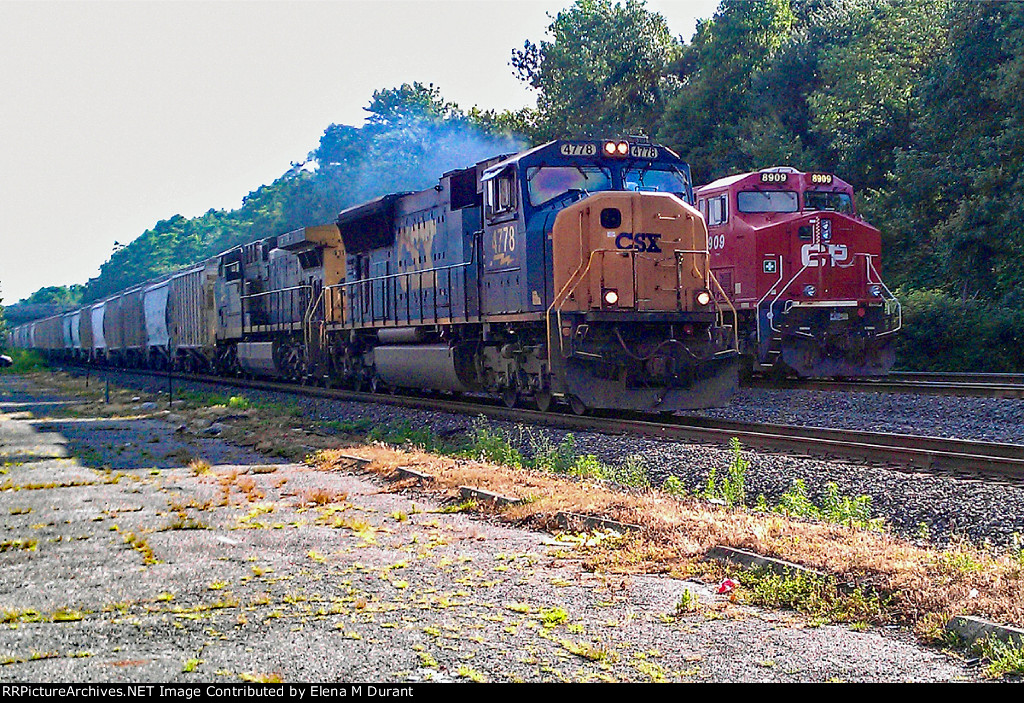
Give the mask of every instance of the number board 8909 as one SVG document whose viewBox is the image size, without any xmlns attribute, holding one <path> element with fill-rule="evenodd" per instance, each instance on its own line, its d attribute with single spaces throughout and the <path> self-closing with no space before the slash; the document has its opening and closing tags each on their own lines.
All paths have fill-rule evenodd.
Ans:
<svg viewBox="0 0 1024 703">
<path fill-rule="evenodd" d="M 762 172 L 760 175 L 760 181 L 763 183 L 773 183 L 778 184 L 787 182 L 788 174 L 780 172 Z"/>
</svg>

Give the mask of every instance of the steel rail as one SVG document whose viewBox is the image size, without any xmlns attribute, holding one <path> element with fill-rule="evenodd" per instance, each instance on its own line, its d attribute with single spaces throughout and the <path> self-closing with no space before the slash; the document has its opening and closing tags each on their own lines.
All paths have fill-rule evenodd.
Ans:
<svg viewBox="0 0 1024 703">
<path fill-rule="evenodd" d="M 967 374 L 945 376 L 941 374 L 934 377 L 915 377 L 908 374 L 892 374 L 885 377 L 858 380 L 792 379 L 777 381 L 766 379 L 751 379 L 744 384 L 748 387 L 801 390 L 841 391 L 895 393 L 909 393 L 925 395 L 941 395 L 1014 399 L 1024 399 L 1024 375 L 1008 374 L 1009 378 L 1001 379 L 996 375 L 978 374 L 973 378 Z"/>
<path fill-rule="evenodd" d="M 728 421 L 696 416 L 656 416 L 632 414 L 614 416 L 610 413 L 583 416 L 506 407 L 498 402 L 417 396 L 378 394 L 313 386 L 301 386 L 271 381 L 188 374 L 172 374 L 176 380 L 360 402 L 383 403 L 416 409 L 486 416 L 493 419 L 537 424 L 569 430 L 590 431 L 612 434 L 630 434 L 668 440 L 726 445 L 735 437 L 746 448 L 792 455 L 810 456 L 873 464 L 901 470 L 955 472 L 996 477 L 1016 481 L 1024 480 L 1024 445 L 828 428 Z M 110 372 L 144 375 L 159 379 L 167 378 L 167 372 L 109 369 Z"/>
</svg>

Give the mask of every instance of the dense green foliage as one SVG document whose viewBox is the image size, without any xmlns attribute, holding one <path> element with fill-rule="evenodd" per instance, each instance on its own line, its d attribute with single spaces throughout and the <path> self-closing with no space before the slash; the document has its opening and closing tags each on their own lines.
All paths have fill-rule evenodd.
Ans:
<svg viewBox="0 0 1024 703">
<path fill-rule="evenodd" d="M 857 188 L 861 214 L 883 231 L 884 276 L 904 292 L 907 309 L 901 364 L 973 368 L 1022 367 L 1010 349 L 1001 357 L 971 358 L 958 338 L 1013 344 L 1000 329 L 1013 327 L 1024 307 L 1024 14 L 1024 3 L 938 0 L 723 0 L 712 17 L 700 21 L 690 42 L 671 36 L 664 19 L 639 0 L 579 0 L 553 16 L 546 38 L 512 51 L 510 66 L 519 78 L 537 90 L 537 108 L 504 113 L 475 107 L 467 112 L 444 99 L 437 88 L 416 83 L 374 93 L 365 126 L 330 125 L 303 163 L 293 164 L 280 178 L 249 193 L 239 209 L 166 219 L 114 254 L 85 288 L 85 303 L 236 245 L 303 226 L 331 222 L 341 209 L 384 193 L 428 187 L 445 170 L 518 147 L 511 134 L 534 143 L 562 137 L 647 134 L 670 146 L 691 162 L 696 183 L 745 170 L 780 164 L 837 173 Z M 941 354 L 912 353 L 914 341 L 927 339 Z"/>
<path fill-rule="evenodd" d="M 42 304 L 76 306 L 82 303 L 85 290 L 85 286 L 77 284 L 69 286 L 47 286 L 39 289 L 29 296 L 18 303 L 22 304 Z"/>
<path fill-rule="evenodd" d="M 903 304 L 904 327 L 896 337 L 898 365 L 905 370 L 983 372 L 1010 372 L 1024 369 L 1024 309 L 1006 308 L 984 300 L 956 298 L 937 291 L 900 291 L 899 295 Z"/>
<path fill-rule="evenodd" d="M 678 84 L 666 69 L 681 51 L 681 46 L 671 35 L 663 18 L 646 10 L 642 0 L 627 0 L 624 6 L 605 0 L 580 0 L 575 5 L 557 15 L 549 29 L 553 41 L 526 42 L 523 49 L 513 51 L 512 65 L 519 77 L 540 91 L 534 137 L 540 141 L 562 136 L 599 136 L 655 132 L 664 111 L 666 97 Z"/>
<path fill-rule="evenodd" d="M 0 374 L 23 374 L 43 370 L 47 368 L 46 361 L 35 351 L 20 349 L 10 349 L 8 353 L 14 364 L 8 367 L 0 367 Z"/>
</svg>

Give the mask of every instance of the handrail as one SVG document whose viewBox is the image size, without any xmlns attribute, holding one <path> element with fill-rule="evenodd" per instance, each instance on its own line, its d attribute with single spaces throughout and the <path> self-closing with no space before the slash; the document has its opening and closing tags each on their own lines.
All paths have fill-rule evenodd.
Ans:
<svg viewBox="0 0 1024 703">
<path fill-rule="evenodd" d="M 290 288 L 275 289 L 258 293 L 239 296 L 241 300 L 260 297 L 262 296 L 293 291 L 295 290 L 306 289 L 312 290 L 312 286 L 304 284 L 303 285 L 288 287 Z"/>
<path fill-rule="evenodd" d="M 589 272 L 597 254 L 601 254 L 603 259 L 605 254 L 630 255 L 635 271 L 635 259 L 648 257 L 642 256 L 643 252 L 617 249 L 592 249 L 585 265 L 582 261 L 553 300 L 545 315 L 547 345 L 548 366 L 551 367 L 551 315 L 554 310 L 559 330 L 561 330 L 562 316 L 562 305 L 573 294 Z M 734 321 L 733 325 L 735 348 L 738 352 L 738 314 L 710 269 L 710 252 L 706 249 L 672 249 L 677 269 L 677 308 L 682 311 L 682 302 L 679 296 L 683 288 L 679 267 L 685 254 L 702 255 L 708 259 L 708 265 L 703 275 L 694 261 L 693 268 L 710 288 L 709 282 L 713 281 L 718 290 L 726 300 L 733 313 Z M 724 326 L 724 314 L 717 300 L 713 297 L 719 322 Z M 565 359 L 564 341 L 560 333 L 558 337 L 560 354 Z"/>
<path fill-rule="evenodd" d="M 739 352 L 738 331 L 738 313 L 728 296 L 709 267 L 708 271 L 709 281 L 713 282 L 718 291 L 727 304 L 733 315 L 734 349 L 737 353 Z M 724 318 L 724 314 L 721 307 L 719 306 L 717 298 L 713 296 L 714 301 L 718 312 L 720 326 L 725 326 Z"/>
<path fill-rule="evenodd" d="M 881 337 L 893 334 L 902 328 L 902 306 L 898 299 L 883 281 L 872 260 L 878 256 L 863 252 L 857 252 L 853 254 L 854 262 L 857 257 L 865 257 L 865 282 L 870 285 L 880 285 L 885 294 L 883 298 L 886 305 L 886 314 L 890 316 L 893 303 L 896 307 L 897 321 L 894 328 L 875 335 Z M 772 332 L 782 332 L 774 323 L 774 306 L 793 283 L 810 266 L 806 263 L 776 294 L 774 299 L 770 302 L 767 316 Z M 762 341 L 760 318 L 760 310 L 761 306 L 778 284 L 783 280 L 782 265 L 782 258 L 780 254 L 779 259 L 779 278 L 769 291 L 756 303 L 755 310 L 757 317 L 756 331 L 758 343 Z M 793 332 L 802 336 L 814 336 L 801 333 Z M 852 262 L 842 268 L 848 268 L 854 264 Z M 787 301 L 792 305 L 795 301 Z"/>
<path fill-rule="evenodd" d="M 760 308 L 762 304 L 776 287 L 783 281 L 783 258 L 781 254 L 777 258 L 779 278 L 758 301 L 755 306 L 755 323 L 758 345 L 760 345 L 761 341 Z M 772 309 L 769 309 L 769 322 L 771 322 Z"/>
<path fill-rule="evenodd" d="M 768 318 L 771 329 L 774 332 L 780 332 L 782 331 L 774 326 L 774 306 L 793 283 L 809 266 L 809 264 L 805 264 L 786 284 L 777 294 L 770 304 L 768 312 Z M 804 335 L 808 337 L 813 335 Z"/>
<path fill-rule="evenodd" d="M 882 280 L 880 274 L 874 266 L 872 262 L 873 256 L 869 254 L 865 254 L 868 275 L 873 272 L 878 279 L 876 284 L 881 286 L 888 297 L 885 298 L 886 310 L 886 315 L 891 315 L 890 308 L 890 302 L 895 303 L 897 315 L 897 323 L 895 328 L 876 335 L 878 337 L 887 336 L 896 332 L 902 328 L 902 306 L 899 300 Z"/>
<path fill-rule="evenodd" d="M 240 307 L 240 325 L 242 330 L 251 329 L 258 326 L 272 327 L 276 327 L 279 332 L 284 325 L 293 325 L 295 321 L 290 319 L 287 321 L 271 322 L 269 318 L 269 310 L 267 323 L 263 325 L 246 324 L 246 316 L 245 301 L 266 296 L 275 295 L 279 295 L 285 293 L 294 293 L 294 291 L 313 290 L 313 285 L 303 284 L 296 286 L 292 286 L 287 288 L 277 289 L 244 295 L 239 295 Z M 293 295 L 289 295 L 289 318 L 294 317 Z M 306 307 L 308 312 L 310 303 L 307 301 Z M 304 324 L 303 320 L 299 319 L 300 324 Z"/>
<path fill-rule="evenodd" d="M 448 272 L 448 304 L 450 310 L 452 294 L 452 281 L 450 272 L 459 269 L 465 269 L 480 263 L 478 260 L 477 235 L 483 231 L 476 231 L 473 236 L 471 244 L 469 260 L 454 264 L 426 269 L 395 272 L 367 278 L 362 278 L 350 281 L 344 281 L 324 287 L 325 290 L 341 289 L 344 297 L 350 287 L 387 281 L 393 281 L 397 284 L 399 277 L 405 277 L 407 281 L 411 276 L 418 276 L 420 284 L 419 290 L 423 290 L 423 275 L 433 274 L 435 295 L 434 314 L 434 321 L 437 321 L 437 306 L 436 299 L 437 275 L 441 272 Z M 465 297 L 463 318 L 469 321 L 468 283 L 464 278 L 463 285 Z M 411 323 L 412 319 L 407 297 L 407 321 Z M 373 290 L 370 286 L 371 308 L 372 304 Z M 426 319 L 422 315 L 423 311 L 421 304 L 421 321 Z M 382 318 L 386 321 L 387 310 Z M 397 298 L 396 300 L 396 323 L 397 321 Z M 381 291 L 383 292 L 385 288 L 382 284 Z M 341 324 L 345 325 L 344 316 Z M 371 317 L 375 318 L 371 309 Z M 344 314 L 344 299 L 342 302 Z"/>
</svg>

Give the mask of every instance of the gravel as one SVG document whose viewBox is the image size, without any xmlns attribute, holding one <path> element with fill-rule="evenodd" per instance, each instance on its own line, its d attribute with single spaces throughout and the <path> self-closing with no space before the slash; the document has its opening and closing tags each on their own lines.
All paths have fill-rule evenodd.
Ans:
<svg viewBox="0 0 1024 703">
<path fill-rule="evenodd" d="M 742 452 L 749 465 L 745 479 L 747 501 L 752 505 L 760 494 L 773 506 L 798 478 L 805 483 L 809 497 L 819 505 L 829 483 L 835 483 L 841 496 L 870 496 L 873 517 L 882 519 L 892 533 L 924 543 L 943 545 L 962 540 L 1019 549 L 1024 531 L 1024 484 L 1009 484 L 887 467 L 758 452 Z M 808 425 L 1024 443 L 1024 401 L 901 394 L 742 389 L 727 407 L 699 413 L 722 419 Z M 541 440 L 557 445 L 572 433 L 576 453 L 593 455 L 605 463 L 621 465 L 638 456 L 648 470 L 652 485 L 659 486 L 670 476 L 676 476 L 690 493 L 704 488 L 712 468 L 721 476 L 734 459 L 729 447 L 556 429 L 488 420 L 488 425 L 505 433 L 516 447 L 527 453 Z M 480 418 L 376 404 L 322 399 L 247 389 L 233 390 L 207 384 L 175 383 L 178 389 L 191 388 L 257 400 L 296 403 L 308 418 L 327 422 L 363 420 L 375 423 L 407 423 L 412 427 L 428 427 L 441 436 L 457 436 L 471 431 Z M 116 374 L 110 377 L 121 384 L 159 391 L 164 386 L 158 381 Z"/>
<path fill-rule="evenodd" d="M 703 682 L 888 681 L 977 681 L 981 672 L 935 650 L 919 647 L 892 628 L 811 627 L 802 616 L 734 605 L 707 584 L 650 575 L 588 573 L 570 547 L 541 534 L 456 514 L 443 514 L 425 497 L 391 492 L 378 478 L 341 470 L 325 472 L 252 455 L 218 440 L 175 431 L 174 422 L 141 418 L 99 419 L 74 415 L 27 423 L 0 416 L 0 448 L 7 457 L 4 479 L 23 489 L 0 491 L 0 530 L 11 548 L 0 552 L 0 597 L 5 613 L 22 621 L 0 627 L 0 681 L 238 682 L 275 678 L 285 681 L 699 681 Z M 469 429 L 472 418 L 374 405 L 294 398 L 309 416 L 326 420 L 397 420 L 431 424 L 436 431 Z M 28 410 L 43 418 L 62 403 L 0 378 L 0 414 Z M 200 451 L 218 465 L 216 477 L 159 459 L 186 448 Z M 314 489 L 336 496 L 336 514 L 310 510 L 300 498 Z M 628 438 L 579 436 L 583 451 L 641 445 Z M 672 616 L 685 591 L 701 605 L 697 612 Z M 662 450 L 715 456 L 712 449 L 665 444 Z M 184 506 L 201 525 L 178 525 L 174 506 Z M 251 400 L 282 400 L 281 395 L 244 391 Z M 221 486 L 230 486 L 230 501 L 218 502 Z M 66 459 L 64 437 L 80 461 Z M 233 480 L 224 470 L 233 464 L 242 473 Z M 350 521 L 347 530 L 331 524 L 333 518 Z"/>
<path fill-rule="evenodd" d="M 758 389 L 744 388 L 737 393 L 726 407 L 694 413 L 718 419 L 806 426 L 817 426 L 888 433 L 922 435 L 996 442 L 1024 444 L 1024 400 L 851 391 L 845 392 Z"/>
<path fill-rule="evenodd" d="M 344 471 L 323 472 L 243 454 L 218 439 L 191 439 L 168 422 L 139 419 L 50 418 L 32 423 L 2 415 L 28 409 L 43 418 L 61 403 L 0 378 L 0 453 L 7 455 L 4 479 L 20 489 L 0 491 L 0 531 L 11 548 L 0 553 L 0 598 L 6 616 L 20 620 L 0 626 L 0 682 L 240 682 L 273 678 L 287 682 L 466 682 L 477 679 L 492 682 L 658 682 L 945 682 L 980 679 L 980 671 L 938 651 L 913 645 L 898 629 L 813 626 L 803 616 L 734 605 L 708 584 L 659 576 L 589 573 L 570 546 L 546 535 L 457 514 L 444 514 L 425 496 L 393 492 L 376 477 Z M 470 419 L 382 406 L 299 399 L 306 412 L 332 420 L 401 418 L 451 429 L 469 427 Z M 178 465 L 153 469 L 137 447 L 176 449 L 170 443 L 203 441 L 202 452 L 216 457 L 217 475 L 203 475 Z M 309 509 L 300 498 L 313 489 L 336 495 L 331 514 Z M 86 451 L 114 471 L 64 457 L 68 438 L 77 456 Z M 673 614 L 687 589 L 700 607 L 695 613 Z M 174 513 L 184 507 L 201 525 L 178 525 Z M 223 462 L 235 462 L 240 475 L 231 477 Z M 221 486 L 228 486 L 230 500 L 217 501 Z M 281 397 L 246 392 L 252 399 Z"/>
</svg>

